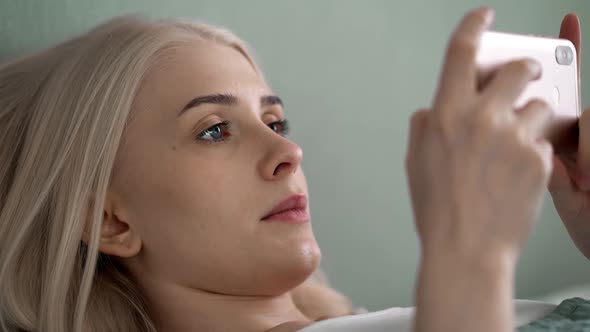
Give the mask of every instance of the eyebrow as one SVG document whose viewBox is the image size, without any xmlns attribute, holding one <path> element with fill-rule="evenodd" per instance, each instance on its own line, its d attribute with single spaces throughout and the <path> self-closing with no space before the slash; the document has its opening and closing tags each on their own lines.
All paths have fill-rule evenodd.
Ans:
<svg viewBox="0 0 590 332">
<path fill-rule="evenodd" d="M 213 94 L 211 95 L 207 95 L 194 98 L 185 105 L 178 114 L 179 117 L 188 110 L 199 106 L 203 104 L 215 104 L 229 106 L 233 106 L 238 104 L 238 98 L 230 94 Z M 265 107 L 277 105 L 283 106 L 282 100 L 277 96 L 271 95 L 266 96 L 262 96 L 260 99 L 260 103 L 261 107 Z"/>
<path fill-rule="evenodd" d="M 261 102 L 260 100 L 261 107 L 266 107 L 270 106 L 279 105 L 282 107 L 283 107 L 283 103 L 281 99 L 277 96 L 272 95 L 268 96 L 265 96 L 261 97 Z"/>
</svg>

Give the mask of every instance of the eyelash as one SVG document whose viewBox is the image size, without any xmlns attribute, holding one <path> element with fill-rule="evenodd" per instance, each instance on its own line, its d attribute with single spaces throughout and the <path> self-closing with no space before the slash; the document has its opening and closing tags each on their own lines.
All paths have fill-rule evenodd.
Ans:
<svg viewBox="0 0 590 332">
<path fill-rule="evenodd" d="M 214 144 L 224 142 L 232 135 L 228 132 L 231 128 L 232 123 L 229 121 L 222 121 L 212 126 L 201 132 L 196 135 L 196 140 L 197 140 L 206 144 Z M 274 131 L 278 134 L 284 137 L 289 133 L 289 123 L 287 119 L 282 119 L 284 120 L 275 121 L 267 125 L 270 129 Z M 203 137 L 214 130 L 219 127 L 222 127 L 221 130 L 222 137 L 217 139 L 204 139 Z M 276 126 L 276 125 L 280 126 L 280 132 L 276 132 L 271 126 Z"/>
<path fill-rule="evenodd" d="M 278 132 L 276 133 L 284 137 L 288 135 L 289 133 L 290 128 L 289 125 L 289 121 L 286 119 L 281 119 L 283 120 L 276 121 L 271 123 L 267 125 L 269 127 L 275 125 L 279 125 L 281 129 L 280 128 L 280 133 Z"/>
</svg>

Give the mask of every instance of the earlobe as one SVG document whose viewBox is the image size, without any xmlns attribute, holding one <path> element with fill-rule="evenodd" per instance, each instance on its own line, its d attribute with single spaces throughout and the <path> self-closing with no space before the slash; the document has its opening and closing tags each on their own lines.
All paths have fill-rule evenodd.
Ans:
<svg viewBox="0 0 590 332">
<path fill-rule="evenodd" d="M 106 254 L 123 258 L 128 258 L 136 256 L 140 252 L 141 248 L 141 241 L 137 238 L 121 238 L 114 241 L 111 239 L 105 240 L 101 239 L 99 246 L 99 251 Z"/>
</svg>

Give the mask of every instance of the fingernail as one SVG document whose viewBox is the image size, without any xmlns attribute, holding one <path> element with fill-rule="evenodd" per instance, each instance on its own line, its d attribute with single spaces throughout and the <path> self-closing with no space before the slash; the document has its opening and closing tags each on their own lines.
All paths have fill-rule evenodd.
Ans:
<svg viewBox="0 0 590 332">
<path fill-rule="evenodd" d="M 586 191 L 590 190 L 590 173 L 578 170 L 576 174 L 576 184 L 581 190 Z"/>
<path fill-rule="evenodd" d="M 483 7 L 483 13 L 485 22 L 489 25 L 493 21 L 495 13 L 494 10 L 488 7 Z"/>
<path fill-rule="evenodd" d="M 542 68 L 540 64 L 537 61 L 533 60 L 528 60 L 528 65 L 531 71 L 535 77 L 537 77 L 541 75 Z"/>
</svg>

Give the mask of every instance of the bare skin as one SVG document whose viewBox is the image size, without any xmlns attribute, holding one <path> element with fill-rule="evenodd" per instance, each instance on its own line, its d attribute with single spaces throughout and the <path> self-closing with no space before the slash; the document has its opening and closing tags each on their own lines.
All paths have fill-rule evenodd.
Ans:
<svg viewBox="0 0 590 332">
<path fill-rule="evenodd" d="M 318 320 L 348 313 L 319 306 L 306 311 L 297 307 L 294 300 L 305 301 L 307 294 L 316 294 L 316 285 L 304 282 L 318 266 L 321 255 L 309 223 L 290 224 L 265 222 L 262 217 L 290 194 L 307 195 L 307 187 L 301 167 L 302 149 L 282 135 L 280 120 L 284 120 L 284 110 L 268 86 L 243 55 L 231 48 L 206 41 L 195 41 L 174 49 L 151 71 L 142 84 L 123 143 L 105 205 L 100 250 L 119 259 L 144 290 L 155 323 L 160 331 L 246 331 L 293 332 Z M 513 272 L 520 249 L 537 214 L 543 187 L 548 183 L 552 168 L 551 147 L 536 136 L 548 120 L 548 106 L 536 102 L 527 106 L 518 118 L 509 112 L 515 93 L 538 74 L 533 63 L 509 64 L 484 91 L 469 90 L 476 79 L 472 55 L 468 52 L 489 24 L 483 11 L 470 13 L 456 31 L 450 47 L 433 111 L 421 111 L 414 117 L 407 162 L 416 221 L 424 252 L 418 284 L 416 331 L 455 330 L 506 331 L 511 322 L 510 304 Z M 563 186 L 564 173 L 554 174 L 551 189 L 561 214 L 575 208 L 559 204 L 576 191 Z M 468 321 L 454 320 L 453 305 L 464 307 L 475 293 L 490 299 L 485 304 L 469 306 Z M 515 165 L 505 170 L 492 159 L 500 149 Z M 201 96 L 218 96 L 182 113 L 178 114 L 189 101 Z M 503 197 L 506 184 L 518 183 L 519 190 Z M 566 19 L 566 34 L 577 37 L 571 19 Z M 505 216 L 500 224 L 489 217 L 499 211 Z M 325 293 L 329 299 L 346 302 L 338 293 Z M 482 130 L 460 130 L 467 121 Z M 472 144 L 458 144 L 467 136 Z M 456 204 L 440 204 L 450 197 Z M 581 224 L 567 218 L 571 227 Z M 486 193 L 478 189 L 493 185 Z M 584 140 L 590 142 L 589 127 Z M 590 160 L 585 154 L 579 160 Z"/>
<path fill-rule="evenodd" d="M 417 283 L 415 331 L 510 331 L 513 325 L 512 308 L 512 277 L 521 246 L 538 215 L 544 189 L 550 175 L 552 150 L 550 144 L 540 138 L 541 129 L 549 122 L 551 109 L 540 101 L 529 102 L 517 115 L 511 107 L 527 84 L 541 74 L 539 65 L 530 61 L 521 61 L 508 64 L 499 70 L 485 88 L 478 90 L 475 57 L 478 44 L 482 34 L 493 22 L 491 10 L 481 9 L 467 15 L 459 25 L 451 39 L 437 94 L 431 111 L 420 111 L 413 116 L 407 160 L 407 167 L 417 229 L 422 243 L 422 259 Z"/>
<path fill-rule="evenodd" d="M 549 188 L 555 206 L 566 228 L 577 247 L 590 260 L 590 139 L 590 108 L 587 108 L 582 114 L 579 120 L 579 141 L 577 153 L 556 156 L 554 160 L 554 171 Z M 562 23 L 560 36 L 570 40 L 576 46 L 578 57 L 578 68 L 581 68 L 581 32 L 578 18 L 570 13 Z"/>
<path fill-rule="evenodd" d="M 105 208 L 100 251 L 119 257 L 126 268 L 142 287 L 150 305 L 152 318 L 161 331 L 262 331 L 306 324 L 312 321 L 295 306 L 290 292 L 306 280 L 318 266 L 321 256 L 309 222 L 291 224 L 263 221 L 263 217 L 277 204 L 293 194 L 307 195 L 307 186 L 300 164 L 303 155 L 299 146 L 283 136 L 280 121 L 284 119 L 284 110 L 263 79 L 242 54 L 232 48 L 207 41 L 195 41 L 169 51 L 162 62 L 147 75 L 137 96 L 120 155 L 108 194 Z M 182 113 L 178 113 L 195 97 L 216 96 Z"/>
<path fill-rule="evenodd" d="M 582 180 L 571 167 L 567 173 L 563 156 L 554 158 L 550 144 L 540 137 L 542 130 L 550 121 L 551 109 L 541 101 L 533 101 L 516 113 L 511 106 L 527 84 L 541 74 L 539 65 L 529 61 L 514 62 L 500 68 L 492 80 L 482 88 L 477 87 L 478 78 L 475 63 L 475 54 L 481 35 L 492 24 L 493 16 L 490 10 L 483 8 L 467 14 L 451 38 L 435 101 L 431 109 L 417 112 L 412 119 L 407 159 L 407 168 L 416 224 L 422 246 L 422 259 L 417 283 L 415 331 L 513 331 L 512 301 L 514 272 L 521 249 L 538 217 L 545 186 L 549 185 L 556 207 L 573 237 L 584 253 L 590 233 L 587 194 L 574 187 L 574 182 Z M 561 37 L 571 39 L 579 51 L 580 45 L 579 24 L 575 15 L 567 15 L 562 24 Z M 590 118 L 586 113 L 581 122 L 581 141 L 578 156 L 579 165 L 587 161 Z M 590 170 L 587 165 L 577 169 Z"/>
</svg>

